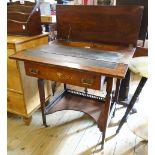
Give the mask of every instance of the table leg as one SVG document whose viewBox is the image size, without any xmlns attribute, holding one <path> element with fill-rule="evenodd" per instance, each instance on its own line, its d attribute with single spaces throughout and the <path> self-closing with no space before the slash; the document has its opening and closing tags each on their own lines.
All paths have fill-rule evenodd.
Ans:
<svg viewBox="0 0 155 155">
<path fill-rule="evenodd" d="M 117 79 L 116 84 L 116 88 L 114 97 L 112 105 L 113 104 L 115 104 L 111 106 L 113 107 L 114 105 L 115 107 L 113 114 L 113 118 L 115 116 L 116 106 L 116 105 L 118 102 L 120 89 L 121 82 L 122 80 L 121 79 Z"/>
<path fill-rule="evenodd" d="M 48 127 L 47 123 L 46 122 L 46 117 L 44 109 L 45 109 L 45 95 L 44 84 L 44 80 L 42 79 L 38 79 L 38 84 L 39 94 L 41 106 L 42 116 L 43 121 L 43 125 L 46 127 Z"/>
<path fill-rule="evenodd" d="M 106 130 L 108 123 L 108 119 L 110 108 L 111 102 L 112 96 L 111 98 L 112 94 L 113 78 L 107 77 L 107 82 L 106 93 L 107 91 L 106 97 L 106 101 L 104 103 L 103 111 L 101 113 L 99 118 L 98 123 L 99 128 L 102 133 L 102 136 L 101 149 L 103 149 L 104 145 Z"/>
<path fill-rule="evenodd" d="M 130 79 L 130 71 L 129 68 L 124 79 L 122 80 L 120 88 L 119 97 L 119 102 L 123 102 L 124 100 L 124 103 L 127 99 L 128 100 L 129 87 Z"/>
</svg>

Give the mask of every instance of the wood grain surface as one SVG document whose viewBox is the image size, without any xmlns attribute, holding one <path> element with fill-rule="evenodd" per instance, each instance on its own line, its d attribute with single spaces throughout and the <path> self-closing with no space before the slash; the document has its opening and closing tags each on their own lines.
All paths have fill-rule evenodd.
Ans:
<svg viewBox="0 0 155 155">
<path fill-rule="evenodd" d="M 121 45 L 126 44 L 127 45 L 132 44 L 136 45 L 138 37 L 143 9 L 143 7 L 139 6 L 97 6 L 69 5 L 57 5 L 56 10 L 57 13 L 56 16 L 58 35 L 58 39 L 63 39 L 73 41 L 80 41 L 97 42 L 104 43 L 123 44 Z"/>
</svg>

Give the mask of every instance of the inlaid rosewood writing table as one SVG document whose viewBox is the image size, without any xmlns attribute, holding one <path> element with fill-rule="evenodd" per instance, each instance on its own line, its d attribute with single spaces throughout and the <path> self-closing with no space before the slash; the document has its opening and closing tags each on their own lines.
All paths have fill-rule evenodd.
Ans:
<svg viewBox="0 0 155 155">
<path fill-rule="evenodd" d="M 22 61 L 24 61 L 25 69 L 27 75 L 38 78 L 38 86 L 40 95 L 43 123 L 46 127 L 46 115 L 62 110 L 75 110 L 84 112 L 91 116 L 97 124 L 100 130 L 103 134 L 102 139 L 102 148 L 104 143 L 106 128 L 108 124 L 112 107 L 117 100 L 119 89 L 121 79 L 125 77 L 126 72 L 128 68 L 128 63 L 134 53 L 135 49 L 134 46 L 139 33 L 133 34 L 123 28 L 119 30 L 119 26 L 125 24 L 127 28 L 132 20 L 132 27 L 131 31 L 138 31 L 140 23 L 140 19 L 142 11 L 142 7 L 115 7 L 87 6 L 65 6 L 61 5 L 57 7 L 57 17 L 58 39 L 49 44 L 34 49 L 30 49 L 25 52 L 21 52 L 11 56 L 11 58 Z M 107 76 L 106 92 L 106 96 L 104 97 L 97 96 L 86 93 L 68 89 L 65 84 L 64 91 L 58 96 L 57 96 L 52 100 L 49 99 L 47 107 L 45 104 L 44 79 L 61 82 L 62 83 L 69 84 L 92 89 L 100 90 L 102 76 Z M 115 97 L 112 97 L 113 81 L 114 78 L 118 79 L 116 85 Z M 108 32 L 108 24 L 110 28 L 114 27 L 116 31 L 110 30 Z M 134 14 L 137 19 L 131 20 L 133 19 L 129 17 Z M 127 15 L 128 19 L 121 17 L 125 14 Z M 106 22 L 99 26 L 99 25 L 102 20 Z M 114 20 L 110 18 L 109 17 L 113 17 L 117 18 Z M 78 27 L 83 23 L 84 27 Z M 65 13 L 65 18 L 61 15 Z M 98 16 L 102 17 L 101 18 L 100 22 Z M 81 16 L 81 11 L 83 12 L 83 16 Z M 103 42 L 109 43 L 104 45 Z M 129 43 L 133 45 L 128 46 Z M 109 14 L 108 19 L 106 16 Z M 124 36 L 125 33 L 128 36 Z M 123 36 L 126 40 L 123 40 Z"/>
</svg>

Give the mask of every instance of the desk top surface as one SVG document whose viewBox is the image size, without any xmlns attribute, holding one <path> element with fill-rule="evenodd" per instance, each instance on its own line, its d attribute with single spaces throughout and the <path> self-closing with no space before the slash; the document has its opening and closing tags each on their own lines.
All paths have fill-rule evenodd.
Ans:
<svg viewBox="0 0 155 155">
<path fill-rule="evenodd" d="M 89 43 L 87 46 L 79 47 L 75 46 L 73 43 L 70 45 L 66 45 L 65 43 L 53 42 L 54 43 L 44 45 L 38 48 L 32 49 L 30 49 L 25 52 L 21 52 L 12 56 L 11 57 L 15 59 L 20 60 L 32 62 L 54 66 L 62 67 L 71 69 L 75 69 L 92 72 L 99 74 L 123 78 L 125 75 L 128 66 L 128 62 L 132 57 L 134 53 L 134 48 L 121 47 L 116 49 L 116 47 L 111 49 L 106 47 L 90 47 Z"/>
</svg>

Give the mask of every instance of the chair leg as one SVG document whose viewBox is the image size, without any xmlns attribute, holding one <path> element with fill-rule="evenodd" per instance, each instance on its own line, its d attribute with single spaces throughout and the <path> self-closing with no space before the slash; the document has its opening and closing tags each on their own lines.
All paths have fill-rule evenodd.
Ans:
<svg viewBox="0 0 155 155">
<path fill-rule="evenodd" d="M 115 115 L 116 109 L 116 105 L 118 102 L 119 95 L 121 82 L 123 80 L 117 79 L 116 83 L 116 87 L 115 92 L 113 97 L 112 106 L 115 105 L 115 107 L 114 111 L 112 115 L 114 115 L 112 117 L 116 116 Z"/>
<path fill-rule="evenodd" d="M 145 84 L 147 80 L 147 78 L 143 77 L 142 77 L 136 90 L 130 102 L 124 115 L 123 118 L 122 118 L 118 128 L 116 132 L 117 133 L 118 133 L 125 122 L 127 118 L 128 115 L 132 109 L 137 99 L 137 98 L 142 90 L 142 89 Z"/>
</svg>

